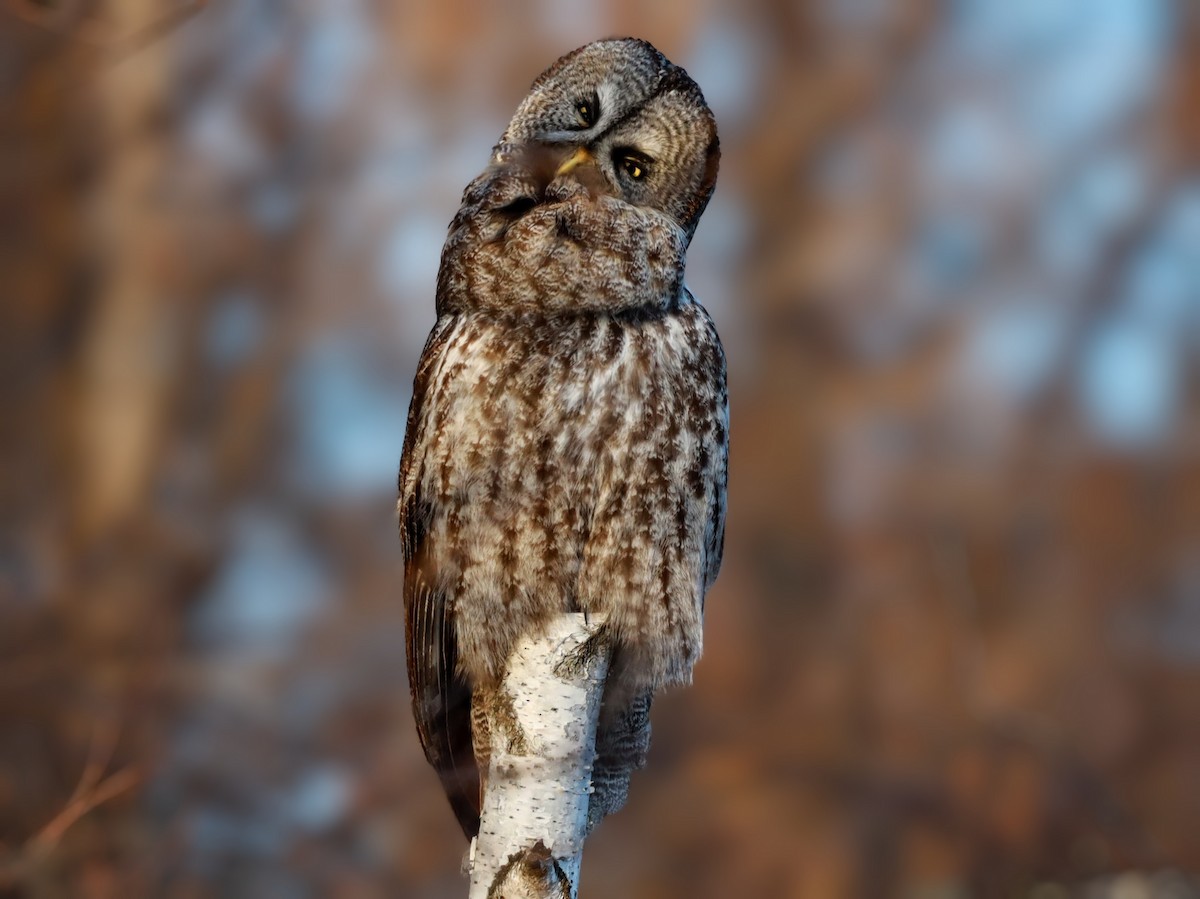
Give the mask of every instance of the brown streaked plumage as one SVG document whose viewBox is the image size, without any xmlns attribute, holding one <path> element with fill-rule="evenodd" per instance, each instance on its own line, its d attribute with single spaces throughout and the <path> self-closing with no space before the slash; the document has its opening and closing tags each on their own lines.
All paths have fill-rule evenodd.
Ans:
<svg viewBox="0 0 1200 899">
<path fill-rule="evenodd" d="M 719 569 L 724 530 L 728 427 L 724 356 L 712 320 L 682 284 L 686 249 L 715 184 L 719 153 L 714 120 L 694 82 L 646 42 L 630 39 L 596 42 L 563 57 L 537 79 L 494 151 L 492 164 L 468 186 L 443 250 L 436 302 L 438 318 L 418 365 L 401 466 L 399 508 L 404 559 L 408 669 L 418 733 L 468 837 L 479 830 L 479 774 L 472 748 L 471 702 L 498 682 L 514 641 L 561 611 L 605 612 L 613 655 L 598 735 L 591 822 L 623 805 L 631 771 L 643 763 L 649 739 L 649 701 L 659 687 L 688 681 L 701 650 L 703 598 Z"/>
</svg>

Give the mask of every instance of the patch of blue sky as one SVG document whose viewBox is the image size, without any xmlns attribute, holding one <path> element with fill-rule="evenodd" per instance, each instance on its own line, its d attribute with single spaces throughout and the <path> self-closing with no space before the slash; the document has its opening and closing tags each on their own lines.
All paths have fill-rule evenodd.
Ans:
<svg viewBox="0 0 1200 899">
<path fill-rule="evenodd" d="M 950 105 L 940 111 L 925 141 L 925 152 L 922 156 L 921 177 L 926 189 L 943 191 L 980 190 L 996 187 L 1010 180 L 1014 159 L 1007 126 L 1002 117 L 1002 111 L 991 105 L 962 101 Z"/>
<path fill-rule="evenodd" d="M 962 351 L 961 364 L 963 374 L 968 381 L 1007 400 L 1020 403 L 1032 398 L 1052 376 L 1068 333 L 1068 319 L 1065 311 L 1042 296 L 1016 296 L 1000 299 L 982 310 L 974 321 Z"/>
<path fill-rule="evenodd" d="M 229 292 L 217 300 L 209 317 L 204 337 L 205 355 L 210 365 L 219 370 L 226 371 L 244 364 L 261 346 L 266 332 L 266 316 L 259 298 L 247 290 L 237 289 Z"/>
<path fill-rule="evenodd" d="M 261 170 L 268 162 L 264 147 L 237 105 L 219 97 L 201 102 L 186 124 L 186 139 L 192 150 L 206 163 L 234 176 L 246 176 Z"/>
<path fill-rule="evenodd" d="M 1069 38 L 1061 42 L 1056 52 L 1024 74 L 1020 80 L 1025 118 L 1032 132 L 1043 137 L 1052 145 L 1069 146 L 1091 138 L 1122 119 L 1150 96 L 1165 58 L 1167 3 L 1159 0 L 1069 0 L 1077 8 Z"/>
<path fill-rule="evenodd" d="M 446 233 L 445 223 L 428 212 L 401 217 L 385 235 L 380 243 L 377 261 L 377 280 L 385 295 L 408 306 L 416 299 L 417 304 L 426 304 L 431 311 L 441 250 Z"/>
<path fill-rule="evenodd" d="M 345 818 L 353 797 L 353 782 L 348 772 L 339 766 L 325 763 L 311 766 L 303 772 L 284 797 L 284 813 L 287 819 L 297 827 L 310 832 L 324 832 L 335 826 Z"/>
<path fill-rule="evenodd" d="M 1167 210 L 1165 218 L 1165 229 L 1169 239 L 1178 244 L 1179 248 L 1191 255 L 1196 261 L 1200 261 L 1200 179 L 1193 179 L 1177 186 Z"/>
<path fill-rule="evenodd" d="M 330 119 L 347 100 L 354 85 L 376 50 L 376 42 L 359 0 L 340 0 L 336 3 L 326 2 L 317 5 L 310 19 L 305 24 L 303 36 L 299 43 L 291 95 L 293 104 L 298 113 L 311 121 L 320 122 Z"/>
<path fill-rule="evenodd" d="M 290 385 L 290 409 L 295 423 L 297 488 L 304 494 L 326 499 L 351 500 L 374 498 L 393 491 L 406 421 L 407 401 L 393 380 L 383 375 L 359 342 L 346 337 L 329 337 L 310 348 L 301 360 Z"/>
<path fill-rule="evenodd" d="M 1052 272 L 1068 275 L 1081 275 L 1094 266 L 1112 234 L 1139 212 L 1148 198 L 1147 162 L 1143 156 L 1131 151 L 1116 148 L 1087 158 L 1061 186 L 1048 192 L 1036 212 L 1034 231 L 1040 258 Z"/>
<path fill-rule="evenodd" d="M 540 0 L 537 13 L 528 20 L 535 22 L 550 36 L 562 43 L 565 48 L 579 46 L 594 39 L 598 36 L 610 33 L 612 29 L 607 5 L 583 0 Z"/>
<path fill-rule="evenodd" d="M 754 98 L 759 95 L 758 83 L 761 73 L 760 61 L 764 58 L 761 46 L 762 38 L 749 32 L 744 25 L 730 18 L 715 18 L 706 21 L 683 58 L 677 60 L 702 87 L 707 102 L 727 135 L 741 128 L 755 109 Z"/>
<path fill-rule="evenodd" d="M 1128 270 L 1124 293 L 1123 305 L 1129 314 L 1140 322 L 1167 331 L 1186 329 L 1200 315 L 1200 284 L 1197 280 L 1192 258 L 1180 252 L 1179 248 L 1164 240 L 1152 240 L 1135 255 Z"/>
<path fill-rule="evenodd" d="M 941 303 L 950 292 L 962 292 L 977 280 L 987 263 L 991 239 L 989 223 L 983 215 L 963 211 L 930 215 L 919 224 L 904 259 L 901 278 L 901 299 L 912 309 L 928 310 Z M 926 302 L 918 306 L 903 297 L 923 297 Z"/>
<path fill-rule="evenodd" d="M 1118 315 L 1100 324 L 1089 336 L 1082 356 L 1077 385 L 1080 404 L 1092 432 L 1102 444 L 1127 449 L 1142 448 L 1162 442 L 1170 435 L 1180 401 L 1182 372 L 1177 347 L 1162 329 L 1127 316 Z"/>
<path fill-rule="evenodd" d="M 186 831 L 189 844 L 189 861 L 201 870 L 214 871 L 220 866 L 228 864 L 229 857 L 276 859 L 287 850 L 288 837 L 284 828 L 269 816 L 260 814 L 248 814 L 243 810 L 226 809 L 212 803 L 206 803 L 185 813 Z"/>
<path fill-rule="evenodd" d="M 332 590 L 330 577 L 312 549 L 282 516 L 264 509 L 248 509 L 234 522 L 230 549 L 221 568 L 199 602 L 192 626 L 199 641 L 220 653 L 234 650 L 242 656 L 270 660 L 285 657 L 328 603 Z"/>
<path fill-rule="evenodd" d="M 264 234 L 277 234 L 285 232 L 296 224 L 302 208 L 302 199 L 301 192 L 281 178 L 269 178 L 260 182 L 247 195 L 246 200 L 250 217 Z"/>
<path fill-rule="evenodd" d="M 1045 154 L 1069 150 L 1127 114 L 1150 94 L 1165 57 L 1174 8 L 1170 0 L 1009 0 L 1003 4 L 987 0 L 959 0 L 954 6 L 945 46 L 957 63 L 973 70 L 996 71 L 1016 103 L 1013 111 L 1027 140 L 1036 141 Z"/>
<path fill-rule="evenodd" d="M 839 27 L 863 31 L 873 29 L 888 21 L 895 14 L 895 5 L 887 0 L 826 0 L 821 6 L 821 10 L 827 20 Z"/>
</svg>

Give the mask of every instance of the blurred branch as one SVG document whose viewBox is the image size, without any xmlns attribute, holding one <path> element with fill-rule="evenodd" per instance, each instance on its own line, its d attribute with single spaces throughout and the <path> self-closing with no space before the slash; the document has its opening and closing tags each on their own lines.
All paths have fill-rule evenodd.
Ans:
<svg viewBox="0 0 1200 899">
<path fill-rule="evenodd" d="M 10 886 L 24 880 L 33 866 L 53 852 L 69 829 L 92 810 L 135 787 L 142 778 L 135 766 L 127 766 L 105 777 L 104 773 L 110 762 L 116 745 L 119 729 L 115 723 L 107 722 L 97 726 L 93 734 L 84 768 L 75 789 L 63 808 L 12 857 L 6 859 L 0 858 L 0 887 Z"/>
<path fill-rule="evenodd" d="M 112 721 L 97 726 L 90 744 L 87 760 L 77 786 L 63 809 L 29 841 L 28 847 L 38 854 L 51 851 L 70 827 L 91 810 L 136 784 L 138 777 L 133 767 L 127 767 L 106 778 L 102 777 L 109 764 L 116 745 L 119 729 Z"/>
<path fill-rule="evenodd" d="M 34 855 L 42 855 L 53 850 L 67 830 L 81 818 L 95 808 L 137 785 L 141 776 L 134 766 L 127 766 L 86 789 L 72 801 L 27 844 Z"/>
</svg>

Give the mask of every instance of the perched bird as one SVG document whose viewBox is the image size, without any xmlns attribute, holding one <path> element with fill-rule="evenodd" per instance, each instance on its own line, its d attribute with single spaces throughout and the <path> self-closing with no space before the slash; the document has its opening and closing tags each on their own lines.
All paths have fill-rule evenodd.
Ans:
<svg viewBox="0 0 1200 899">
<path fill-rule="evenodd" d="M 562 612 L 604 613 L 612 655 L 599 724 L 590 824 L 624 804 L 630 772 L 643 764 L 649 740 L 649 704 L 656 689 L 688 681 L 701 650 L 703 601 L 721 563 L 726 506 L 728 411 L 724 353 L 712 321 L 683 284 L 685 253 L 715 185 L 720 152 L 714 118 L 696 82 L 648 43 L 634 38 L 593 42 L 559 59 L 535 80 L 494 150 L 490 165 L 467 186 L 443 250 L 436 294 L 436 320 L 416 372 L 399 477 L 408 671 L 418 735 L 467 837 L 479 832 L 480 778 L 472 736 L 472 704 L 498 683 L 515 640 Z"/>
</svg>

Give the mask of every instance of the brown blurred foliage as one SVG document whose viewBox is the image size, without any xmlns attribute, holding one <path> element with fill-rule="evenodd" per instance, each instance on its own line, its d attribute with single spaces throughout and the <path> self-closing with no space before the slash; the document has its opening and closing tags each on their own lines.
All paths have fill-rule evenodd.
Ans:
<svg viewBox="0 0 1200 899">
<path fill-rule="evenodd" d="M 8 0 L 0 6 L 0 398 L 0 897 L 438 897 L 463 895 L 460 836 L 412 732 L 404 673 L 393 485 L 413 367 L 432 318 L 433 280 L 445 222 L 531 78 L 558 54 L 606 33 L 643 35 L 693 72 L 723 126 L 722 180 L 692 248 L 688 280 L 726 334 L 731 366 L 733 449 L 726 567 L 708 603 L 706 653 L 694 686 L 659 703 L 650 767 L 635 778 L 630 804 L 588 843 L 585 896 L 1022 897 L 1197 895 L 1200 854 L 1200 414 L 1198 410 L 1200 59 L 1196 6 L 1186 0 L 933 4 L 922 0 L 588 5 L 230 0 Z"/>
</svg>

